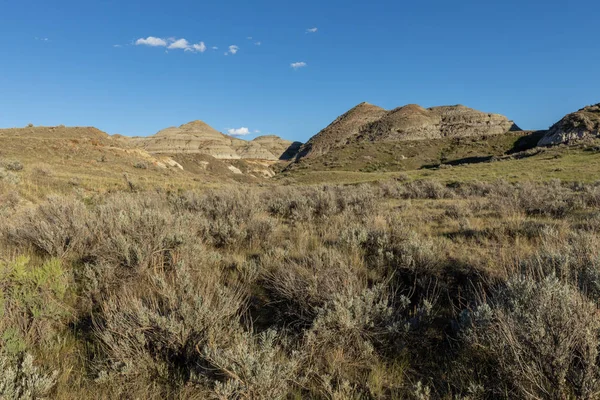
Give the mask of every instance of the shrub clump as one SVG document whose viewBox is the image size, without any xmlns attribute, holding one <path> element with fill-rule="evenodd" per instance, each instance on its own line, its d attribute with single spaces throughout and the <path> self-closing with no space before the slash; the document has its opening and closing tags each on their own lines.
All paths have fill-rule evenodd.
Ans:
<svg viewBox="0 0 600 400">
<path fill-rule="evenodd" d="M 598 352 L 600 344 L 600 319 L 596 305 L 584 297 L 576 288 L 550 276 L 539 281 L 528 277 L 518 277 L 510 279 L 505 286 L 497 291 L 491 302 L 482 304 L 473 312 L 463 314 L 463 322 L 466 326 L 465 337 L 474 350 L 485 354 L 493 370 L 499 374 L 500 380 L 495 377 L 486 383 L 486 391 L 492 396 L 502 396 L 508 392 L 510 397 L 529 398 L 549 398 L 553 399 L 574 398 L 594 399 L 600 395 L 600 369 L 598 363 Z"/>
</svg>

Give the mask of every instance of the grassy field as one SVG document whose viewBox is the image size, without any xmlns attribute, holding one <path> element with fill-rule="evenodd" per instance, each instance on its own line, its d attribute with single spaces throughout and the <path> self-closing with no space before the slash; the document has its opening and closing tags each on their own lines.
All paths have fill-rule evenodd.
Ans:
<svg viewBox="0 0 600 400">
<path fill-rule="evenodd" d="M 600 392 L 597 350 L 600 345 L 599 287 L 600 265 L 600 185 L 583 183 L 477 182 L 446 185 L 436 180 L 406 181 L 391 180 L 357 185 L 232 187 L 194 191 L 122 191 L 101 193 L 75 192 L 30 205 L 14 191 L 4 195 L 0 207 L 0 364 L 5 372 L 0 379 L 0 394 L 6 398 L 100 398 L 396 399 L 469 398 L 596 398 Z"/>
<path fill-rule="evenodd" d="M 400 178 L 406 180 L 430 179 L 446 183 L 454 182 L 483 181 L 491 181 L 502 179 L 513 182 L 526 181 L 546 181 L 553 180 L 593 182 L 598 180 L 600 176 L 600 154 L 596 144 L 590 144 L 583 146 L 562 146 L 544 149 L 535 149 L 503 156 L 500 152 L 494 159 L 490 157 L 480 157 L 476 160 L 462 158 L 449 160 L 444 164 L 435 163 L 408 170 L 396 171 L 390 171 L 380 170 L 367 172 L 330 168 L 319 170 L 317 166 L 300 167 L 285 171 L 276 178 L 285 182 L 304 184 L 322 184 L 330 182 L 343 183 L 353 183 Z"/>
<path fill-rule="evenodd" d="M 305 164 L 287 169 L 271 179 L 251 177 L 259 163 L 214 161 L 195 156 L 173 156 L 185 169 L 160 167 L 151 155 L 85 140 L 29 138 L 16 142 L 0 137 L 0 289 L 0 398 L 115 399 L 472 399 L 505 398 L 594 399 L 600 397 L 600 182 L 600 154 L 596 143 L 533 150 L 517 136 L 497 138 L 483 145 L 485 153 L 497 145 L 493 160 L 471 151 L 480 144 L 460 142 L 442 161 L 425 155 L 414 169 L 356 171 Z M 228 164 L 244 171 L 233 175 Z"/>
<path fill-rule="evenodd" d="M 372 142 L 350 143 L 340 148 L 336 148 L 319 157 L 307 157 L 292 165 L 288 169 L 293 171 L 298 170 L 337 170 L 371 172 L 407 171 L 434 166 L 444 163 L 462 163 L 482 161 L 492 157 L 521 151 L 533 148 L 544 132 L 519 131 L 498 135 L 475 137 L 420 140 L 392 142 Z"/>
</svg>

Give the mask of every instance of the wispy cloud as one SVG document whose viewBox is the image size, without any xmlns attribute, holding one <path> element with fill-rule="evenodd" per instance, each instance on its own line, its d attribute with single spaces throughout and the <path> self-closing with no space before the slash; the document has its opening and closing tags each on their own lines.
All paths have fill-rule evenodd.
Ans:
<svg viewBox="0 0 600 400">
<path fill-rule="evenodd" d="M 43 38 L 35 37 L 35 40 L 40 41 L 47 42 L 50 40 L 47 38 Z"/>
<path fill-rule="evenodd" d="M 137 45 L 142 45 L 156 47 L 166 47 L 167 45 L 167 41 L 163 39 L 155 37 L 150 36 L 147 38 L 142 38 L 138 39 L 135 43 Z"/>
<path fill-rule="evenodd" d="M 175 38 L 167 38 L 167 39 L 155 37 L 151 36 L 147 38 L 141 38 L 136 41 L 134 45 L 141 45 L 155 47 L 165 47 L 170 50 L 183 50 L 187 52 L 199 52 L 203 53 L 206 49 L 206 46 L 204 42 L 200 42 L 196 44 L 190 43 L 187 39 L 183 38 L 179 39 Z"/>
<path fill-rule="evenodd" d="M 262 42 L 258 41 L 254 43 L 256 46 L 261 46 L 262 44 Z"/>
<path fill-rule="evenodd" d="M 303 68 L 307 66 L 307 63 L 305 62 L 295 62 L 290 64 L 290 66 L 295 70 L 300 69 L 298 68 Z"/>
<path fill-rule="evenodd" d="M 248 36 L 247 38 L 248 40 L 252 40 L 254 38 L 252 36 Z"/>
<path fill-rule="evenodd" d="M 310 28 L 306 30 L 306 33 L 315 33 L 319 30 L 318 29 L 317 27 L 312 27 L 314 28 Z"/>
<path fill-rule="evenodd" d="M 112 46 L 115 48 L 122 48 L 123 46 L 119 44 L 116 44 Z"/>
<path fill-rule="evenodd" d="M 247 135 L 251 133 L 248 127 L 241 127 L 241 128 L 235 129 L 228 129 L 228 134 L 234 136 L 242 136 Z"/>
<path fill-rule="evenodd" d="M 254 130 L 254 133 L 258 133 L 257 134 L 262 132 L 259 130 Z"/>
<path fill-rule="evenodd" d="M 228 48 L 228 53 L 234 55 L 239 51 L 239 47 L 236 45 L 230 45 Z"/>
</svg>

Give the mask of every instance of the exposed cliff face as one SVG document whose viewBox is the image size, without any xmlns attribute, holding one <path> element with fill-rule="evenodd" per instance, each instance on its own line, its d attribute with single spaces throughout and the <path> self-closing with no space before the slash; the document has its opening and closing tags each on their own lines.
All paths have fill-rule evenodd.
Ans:
<svg viewBox="0 0 600 400">
<path fill-rule="evenodd" d="M 132 143 L 143 148 L 151 153 L 188 154 L 206 154 L 218 159 L 256 159 L 276 161 L 280 159 L 293 143 L 274 136 L 270 137 L 259 137 L 252 141 L 241 140 L 221 133 L 201 121 L 194 121 L 179 127 L 173 127 L 165 129 L 152 136 L 145 138 L 132 138 Z"/>
<path fill-rule="evenodd" d="M 578 140 L 591 138 L 600 137 L 600 103 L 595 105 L 585 107 L 574 113 L 569 114 L 552 126 L 538 144 L 540 146 L 544 146 L 560 144 Z"/>
<path fill-rule="evenodd" d="M 484 136 L 505 133 L 511 130 L 520 130 L 514 123 L 502 115 L 485 113 L 461 105 L 434 107 L 426 109 L 418 105 L 411 104 L 388 111 L 366 103 L 362 103 L 337 119 L 330 125 L 311 139 L 300 151 L 299 158 L 307 156 L 324 154 L 333 148 L 341 146 L 349 142 L 372 141 L 393 141 L 434 139 L 448 137 Z"/>
</svg>

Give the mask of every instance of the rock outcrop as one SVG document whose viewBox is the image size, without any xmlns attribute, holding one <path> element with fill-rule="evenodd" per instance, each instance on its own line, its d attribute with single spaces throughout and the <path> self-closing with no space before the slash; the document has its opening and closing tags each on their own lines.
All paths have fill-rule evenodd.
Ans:
<svg viewBox="0 0 600 400">
<path fill-rule="evenodd" d="M 481 112 L 461 105 L 433 107 L 426 109 L 418 105 L 410 104 L 390 111 L 365 103 L 361 103 L 337 119 L 330 125 L 308 141 L 300 151 L 298 158 L 324 154 L 333 148 L 340 147 L 349 142 L 372 141 L 372 142 L 435 139 L 449 137 L 485 136 L 505 133 L 512 130 L 521 130 L 511 121 L 502 115 Z"/>
<path fill-rule="evenodd" d="M 194 121 L 178 127 L 173 127 L 165 129 L 152 136 L 132 138 L 132 144 L 141 147 L 151 153 L 180 154 L 206 154 L 218 159 L 255 159 L 275 161 L 287 155 L 287 152 L 293 143 L 282 139 L 276 136 L 258 137 L 252 141 L 248 141 L 232 137 L 217 131 L 202 121 Z"/>
<path fill-rule="evenodd" d="M 567 143 L 584 139 L 600 137 L 600 102 L 599 104 L 588 106 L 581 109 L 576 112 L 569 114 L 553 125 L 539 142 L 537 146 L 547 146 Z"/>
</svg>

